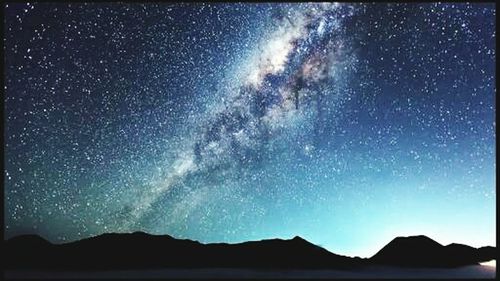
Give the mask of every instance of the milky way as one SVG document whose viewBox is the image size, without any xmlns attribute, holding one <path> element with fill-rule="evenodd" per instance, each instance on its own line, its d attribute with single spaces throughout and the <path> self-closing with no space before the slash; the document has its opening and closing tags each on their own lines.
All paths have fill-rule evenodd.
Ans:
<svg viewBox="0 0 500 281">
<path fill-rule="evenodd" d="M 282 20 L 277 20 L 275 29 L 258 44 L 259 51 L 248 59 L 240 63 L 248 66 L 248 70 L 241 74 L 241 84 L 223 93 L 223 101 L 211 107 L 197 118 L 204 120 L 202 125 L 188 132 L 191 137 L 182 139 L 186 146 L 160 181 L 153 184 L 133 205 L 129 219 L 133 222 L 140 219 L 143 213 L 148 211 L 156 200 L 185 178 L 197 173 L 210 177 L 234 164 L 243 170 L 255 161 L 261 161 L 263 155 L 275 150 L 272 143 L 278 140 L 283 143 L 280 135 L 291 137 L 301 134 L 313 134 L 308 123 L 318 120 L 322 111 L 330 110 L 342 102 L 341 94 L 332 90 L 338 86 L 333 79 L 341 77 L 336 72 L 346 72 L 347 68 L 342 61 L 352 59 L 345 57 L 344 37 L 339 32 L 340 16 L 346 16 L 345 11 L 335 4 L 325 4 L 288 11 Z M 182 146 L 178 142 L 174 146 Z"/>
<path fill-rule="evenodd" d="M 459 242 L 479 246 L 494 244 L 495 176 L 495 102 L 495 6 L 488 4 L 355 4 L 340 3 L 258 4 L 143 4 L 139 3 L 5 4 L 5 162 L 6 236 L 35 232 L 54 242 L 63 242 L 108 232 L 144 231 L 209 242 L 229 242 L 300 235 L 337 253 L 367 256 L 396 235 L 426 234 L 441 242 Z"/>
</svg>

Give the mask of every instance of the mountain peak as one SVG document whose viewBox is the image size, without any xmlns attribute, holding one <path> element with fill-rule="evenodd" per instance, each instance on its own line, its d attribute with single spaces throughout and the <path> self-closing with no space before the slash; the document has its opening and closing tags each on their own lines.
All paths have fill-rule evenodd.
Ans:
<svg viewBox="0 0 500 281">
<path fill-rule="evenodd" d="M 8 241 L 12 244 L 16 243 L 25 244 L 38 244 L 40 245 L 49 244 L 51 243 L 40 236 L 35 234 L 24 234 L 26 235 L 22 235 L 10 238 Z"/>
<path fill-rule="evenodd" d="M 11 241 L 20 240 L 40 240 L 47 241 L 40 236 L 35 234 L 24 234 L 22 235 L 16 236 L 9 239 L 7 239 Z"/>
<path fill-rule="evenodd" d="M 415 236 L 400 236 L 393 239 L 388 245 L 388 246 L 392 244 L 408 244 L 424 246 L 433 247 L 444 246 L 442 245 L 436 241 L 424 235 L 417 235 Z"/>
<path fill-rule="evenodd" d="M 292 239 L 292 240 L 297 241 L 308 241 L 299 236 L 294 236 Z"/>
<path fill-rule="evenodd" d="M 410 236 L 397 236 L 394 240 L 414 239 L 419 240 L 430 240 L 435 241 L 427 236 L 423 235 L 412 235 Z"/>
<path fill-rule="evenodd" d="M 477 256 L 479 252 L 475 248 L 465 245 L 455 243 L 445 246 L 424 235 L 417 235 L 419 236 L 399 237 L 395 238 L 372 257 L 371 260 L 378 264 L 387 264 L 400 266 L 419 267 L 453 267 L 465 265 L 477 264 L 478 260 Z M 484 259 L 490 257 L 492 253 L 484 252 Z"/>
<path fill-rule="evenodd" d="M 314 246 L 318 246 L 305 239 L 299 236 L 296 236 L 294 237 L 290 240 L 288 241 L 294 242 L 292 243 L 298 244 L 310 246 L 312 245 Z"/>
</svg>

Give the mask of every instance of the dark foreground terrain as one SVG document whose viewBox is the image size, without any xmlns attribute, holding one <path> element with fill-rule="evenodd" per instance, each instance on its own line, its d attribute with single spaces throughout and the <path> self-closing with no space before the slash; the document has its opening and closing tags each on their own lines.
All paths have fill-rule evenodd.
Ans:
<svg viewBox="0 0 500 281">
<path fill-rule="evenodd" d="M 124 270 L 120 271 L 72 271 L 68 272 L 60 271 L 55 272 L 45 271 L 7 271 L 4 278 L 11 279 L 68 279 L 79 278 L 90 279 L 94 278 L 98 279 L 107 278 L 154 279 L 158 278 L 165 279 L 180 279 L 184 278 L 193 279 L 203 278 L 218 279 L 258 279 L 262 278 L 269 279 L 323 279 L 346 278 L 362 279 L 381 278 L 417 278 L 470 279 L 474 278 L 489 279 L 495 279 L 495 267 L 477 265 L 475 266 L 467 266 L 456 268 L 412 268 L 390 267 L 369 267 L 354 271 L 348 270 L 264 270 L 216 268 L 206 269 L 176 269 L 129 271 Z"/>
<path fill-rule="evenodd" d="M 479 263 L 496 259 L 494 247 L 475 248 L 459 244 L 442 245 L 425 236 L 397 237 L 370 258 L 350 257 L 334 254 L 299 237 L 287 240 L 276 239 L 230 244 L 223 243 L 203 244 L 196 241 L 176 239 L 167 235 L 152 235 L 140 232 L 128 234 L 106 234 L 65 244 L 52 244 L 38 236 L 32 235 L 20 236 L 4 241 L 5 278 L 201 278 L 387 278 L 495 278 L 495 267 L 480 266 Z"/>
</svg>

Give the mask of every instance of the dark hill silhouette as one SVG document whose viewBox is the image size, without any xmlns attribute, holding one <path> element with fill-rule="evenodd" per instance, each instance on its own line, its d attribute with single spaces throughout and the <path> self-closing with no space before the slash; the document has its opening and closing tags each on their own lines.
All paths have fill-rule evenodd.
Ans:
<svg viewBox="0 0 500 281">
<path fill-rule="evenodd" d="M 201 268 L 216 267 L 239 268 L 280 269 L 357 269 L 364 266 L 381 264 L 395 266 L 413 266 L 448 267 L 477 264 L 479 262 L 494 259 L 494 247 L 473 248 L 465 245 L 455 244 L 444 246 L 425 236 L 405 237 L 397 237 L 370 259 L 354 258 L 334 254 L 299 237 L 287 240 L 273 239 L 232 244 L 221 243 L 205 244 L 186 239 L 176 239 L 167 235 L 152 235 L 142 232 L 120 234 L 114 233 L 102 235 L 64 244 L 52 244 L 37 235 L 18 236 L 4 242 L 5 269 L 64 269 L 93 270 L 175 268 Z"/>
<path fill-rule="evenodd" d="M 491 260 L 496 258 L 493 252 L 495 247 L 485 247 L 478 249 L 466 245 L 453 243 L 449 245 L 444 246 L 426 236 L 422 236 L 397 237 L 384 247 L 369 260 L 373 263 L 385 265 L 411 267 L 455 267 L 469 265 L 476 265 L 480 262 Z"/>
<path fill-rule="evenodd" d="M 482 247 L 478 248 L 478 261 L 481 262 L 489 261 L 493 259 L 496 259 L 497 256 L 496 251 L 496 247 L 488 246 L 484 247 Z"/>
</svg>

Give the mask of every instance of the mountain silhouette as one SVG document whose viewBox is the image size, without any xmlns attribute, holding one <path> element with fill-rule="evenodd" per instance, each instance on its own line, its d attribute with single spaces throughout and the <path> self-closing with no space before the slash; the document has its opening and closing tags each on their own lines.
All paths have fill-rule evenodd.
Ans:
<svg viewBox="0 0 500 281">
<path fill-rule="evenodd" d="M 332 253 L 297 236 L 292 239 L 272 239 L 231 244 L 223 243 L 204 244 L 188 239 L 177 239 L 167 235 L 153 235 L 142 232 L 132 233 L 109 233 L 64 244 L 53 244 L 36 235 L 25 235 L 12 238 L 4 242 L 5 269 L 60 269 L 73 270 L 151 269 L 158 268 L 210 268 L 214 267 L 227 268 L 290 269 L 345 269 L 354 270 L 371 265 L 381 265 L 413 267 L 454 267 L 477 264 L 479 262 L 495 259 L 495 247 L 483 247 L 478 249 L 460 244 L 452 244 L 444 246 L 425 236 L 399 237 L 393 240 L 370 259 L 348 257 Z"/>
<path fill-rule="evenodd" d="M 478 261 L 480 262 L 484 262 L 489 261 L 493 259 L 496 259 L 497 254 L 496 253 L 496 247 L 488 246 L 484 247 L 482 247 L 478 248 Z"/>
<path fill-rule="evenodd" d="M 372 257 L 369 260 L 374 264 L 378 264 L 395 266 L 414 267 L 455 267 L 469 265 L 477 265 L 479 262 L 488 261 L 496 258 L 494 254 L 495 247 L 485 247 L 478 249 L 466 245 L 453 243 L 446 246 L 442 245 L 428 237 L 421 235 L 420 236 L 398 237 L 393 240 Z"/>
</svg>

